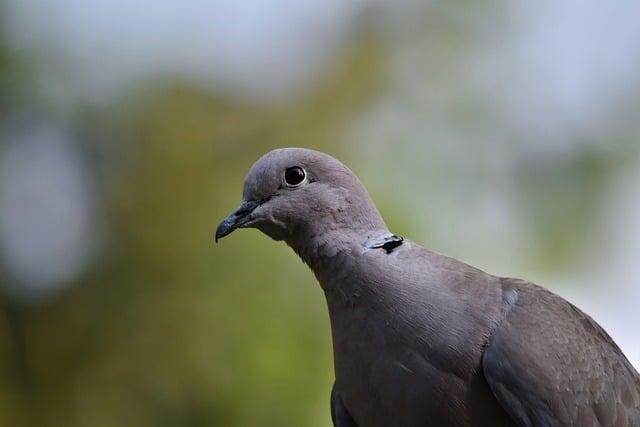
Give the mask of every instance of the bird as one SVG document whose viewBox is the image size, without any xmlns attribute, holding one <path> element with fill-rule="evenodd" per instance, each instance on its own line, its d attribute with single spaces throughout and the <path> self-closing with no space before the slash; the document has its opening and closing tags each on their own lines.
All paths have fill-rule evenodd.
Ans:
<svg viewBox="0 0 640 427">
<path fill-rule="evenodd" d="M 330 397 L 331 417 L 334 427 L 515 426 L 640 426 L 640 376 L 610 336 L 592 318 L 566 300 L 544 288 L 524 280 L 491 275 L 455 259 L 436 253 L 391 232 L 362 183 L 348 167 L 328 154 L 304 148 L 282 148 L 267 153 L 254 163 L 245 178 L 241 206 L 220 223 L 215 233 L 215 242 L 240 228 L 256 228 L 276 241 L 285 241 L 311 269 L 325 294 L 331 327 L 335 378 Z"/>
</svg>

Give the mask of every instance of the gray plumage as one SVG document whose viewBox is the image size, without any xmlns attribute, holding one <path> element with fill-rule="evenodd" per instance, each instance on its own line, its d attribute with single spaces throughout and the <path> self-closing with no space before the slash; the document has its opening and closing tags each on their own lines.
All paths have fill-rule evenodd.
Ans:
<svg viewBox="0 0 640 427">
<path fill-rule="evenodd" d="M 292 148 L 271 151 L 254 164 L 245 180 L 241 207 L 218 226 L 216 240 L 239 228 L 257 228 L 275 240 L 283 240 L 311 267 L 324 291 L 329 309 L 333 342 L 336 380 L 331 395 L 331 415 L 335 426 L 497 426 L 504 425 L 543 426 L 640 426 L 640 376 L 606 332 L 583 312 L 555 294 L 526 281 L 496 277 L 451 258 L 429 251 L 390 232 L 362 184 L 346 166 L 326 154 L 304 149 Z"/>
</svg>

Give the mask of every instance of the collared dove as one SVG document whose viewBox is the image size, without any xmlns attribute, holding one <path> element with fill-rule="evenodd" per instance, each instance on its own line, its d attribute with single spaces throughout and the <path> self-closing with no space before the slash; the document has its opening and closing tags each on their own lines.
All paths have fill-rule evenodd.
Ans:
<svg viewBox="0 0 640 427">
<path fill-rule="evenodd" d="M 330 316 L 334 355 L 335 381 L 331 395 L 331 417 L 336 427 L 445 426 L 640 426 L 640 376 L 606 332 L 594 320 L 567 301 L 545 289 L 522 280 L 494 276 L 456 260 L 428 250 L 390 232 L 363 185 L 347 167 L 327 154 L 301 148 L 286 148 L 270 152 L 257 161 L 246 176 L 241 206 L 220 224 L 216 232 L 216 241 L 238 228 L 257 228 L 275 240 L 284 240 L 313 271 L 325 294 Z"/>
</svg>

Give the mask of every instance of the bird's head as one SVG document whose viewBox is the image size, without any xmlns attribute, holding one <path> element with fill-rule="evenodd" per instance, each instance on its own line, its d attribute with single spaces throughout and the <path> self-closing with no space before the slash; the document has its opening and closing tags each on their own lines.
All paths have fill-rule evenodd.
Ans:
<svg viewBox="0 0 640 427">
<path fill-rule="evenodd" d="M 387 229 L 384 222 L 370 199 L 366 190 L 355 175 L 342 163 L 326 154 L 312 150 L 297 148 L 284 148 L 269 152 L 257 161 L 252 167 L 245 178 L 243 196 L 240 206 L 218 226 L 215 236 L 216 241 L 239 228 L 256 228 L 276 240 L 284 240 L 294 248 L 299 245 L 301 240 L 315 238 L 329 232 L 344 232 L 365 234 Z"/>
</svg>

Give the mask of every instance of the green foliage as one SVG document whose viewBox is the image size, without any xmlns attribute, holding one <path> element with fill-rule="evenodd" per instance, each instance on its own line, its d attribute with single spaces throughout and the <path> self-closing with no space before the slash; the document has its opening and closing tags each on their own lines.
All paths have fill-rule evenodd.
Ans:
<svg viewBox="0 0 640 427">
<path fill-rule="evenodd" d="M 90 123 L 106 135 L 119 135 L 122 139 L 107 141 L 106 155 L 97 160 L 105 182 L 100 206 L 107 220 L 107 232 L 99 263 L 74 287 L 54 300 L 28 307 L 18 306 L 19 320 L 13 323 L 7 316 L 0 318 L 0 370 L 13 380 L 0 385 L 0 425 L 75 426 L 241 426 L 325 426 L 329 424 L 328 400 L 332 381 L 331 338 L 323 295 L 310 272 L 284 247 L 253 231 L 242 231 L 214 247 L 213 234 L 218 222 L 240 201 L 243 175 L 257 157 L 276 146 L 306 146 L 336 153 L 340 128 L 375 91 L 382 66 L 375 46 L 365 43 L 349 53 L 325 83 L 301 102 L 271 108 L 242 105 L 173 83 L 156 82 L 110 111 L 99 113 Z M 19 363 L 24 363 L 24 375 L 9 375 Z M 24 342 L 16 347 L 12 334 L 17 333 Z"/>
</svg>

